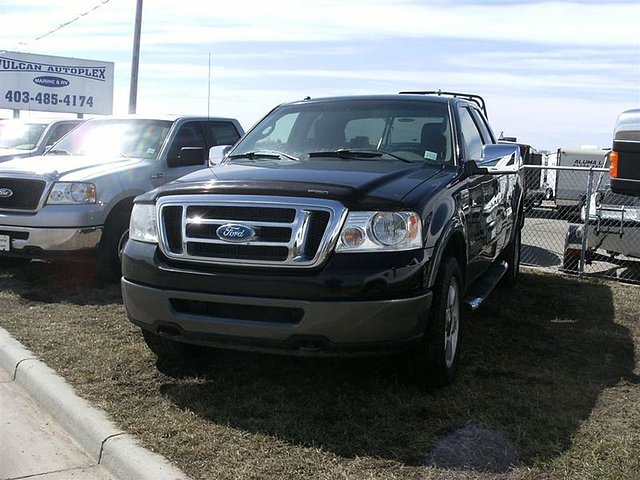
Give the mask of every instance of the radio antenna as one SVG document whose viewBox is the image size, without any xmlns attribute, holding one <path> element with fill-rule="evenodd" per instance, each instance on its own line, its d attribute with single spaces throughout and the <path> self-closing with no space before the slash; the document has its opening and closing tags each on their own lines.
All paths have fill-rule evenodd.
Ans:
<svg viewBox="0 0 640 480">
<path fill-rule="evenodd" d="M 210 118 L 210 111 L 211 89 L 211 53 L 209 53 L 208 56 L 208 84 L 207 105 L 207 118 Z"/>
</svg>

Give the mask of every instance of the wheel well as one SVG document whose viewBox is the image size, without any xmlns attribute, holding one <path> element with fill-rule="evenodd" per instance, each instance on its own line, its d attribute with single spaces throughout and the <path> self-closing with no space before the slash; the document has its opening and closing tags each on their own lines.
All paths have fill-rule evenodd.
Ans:
<svg viewBox="0 0 640 480">
<path fill-rule="evenodd" d="M 449 240 L 443 254 L 441 261 L 448 257 L 454 257 L 458 262 L 463 278 L 465 278 L 467 261 L 466 256 L 466 245 L 463 234 L 460 232 L 455 232 Z"/>
<path fill-rule="evenodd" d="M 110 224 L 116 219 L 124 215 L 129 215 L 131 210 L 133 206 L 133 197 L 127 198 L 120 201 L 112 208 L 105 220 L 105 230 L 109 224 Z"/>
</svg>

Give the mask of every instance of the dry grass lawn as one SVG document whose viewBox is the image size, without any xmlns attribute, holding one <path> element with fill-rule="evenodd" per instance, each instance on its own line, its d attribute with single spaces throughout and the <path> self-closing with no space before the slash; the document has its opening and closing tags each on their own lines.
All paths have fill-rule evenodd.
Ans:
<svg viewBox="0 0 640 480">
<path fill-rule="evenodd" d="M 640 479 L 640 287 L 576 279 L 527 271 L 516 291 L 497 291 L 479 313 L 466 317 L 461 374 L 452 386 L 428 393 L 398 382 L 394 359 L 323 360 L 216 351 L 186 365 L 159 365 L 144 344 L 140 333 L 126 318 L 118 286 L 93 286 L 81 271 L 34 262 L 26 268 L 0 270 L 0 325 L 73 384 L 81 395 L 108 412 L 117 424 L 138 436 L 146 446 L 164 455 L 195 479 L 295 479 L 299 478 L 400 479 L 560 478 L 583 479 Z M 515 448 L 514 468 L 479 467 L 465 460 L 462 447 L 452 449 L 446 465 L 432 455 L 439 438 L 482 429 L 497 434 Z M 477 437 L 471 450 L 483 456 L 492 447 Z"/>
</svg>

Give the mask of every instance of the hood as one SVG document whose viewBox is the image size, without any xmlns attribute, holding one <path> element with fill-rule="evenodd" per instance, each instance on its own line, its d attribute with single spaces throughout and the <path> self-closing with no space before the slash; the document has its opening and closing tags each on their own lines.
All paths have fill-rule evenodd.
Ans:
<svg viewBox="0 0 640 480">
<path fill-rule="evenodd" d="M 228 193 L 254 195 L 269 195 L 326 198 L 340 201 L 346 205 L 399 206 L 406 195 L 442 170 L 442 166 L 432 166 L 422 163 L 410 164 L 396 161 L 344 160 L 322 160 L 318 159 L 294 164 L 263 161 L 250 165 L 238 163 L 224 164 L 212 168 L 198 171 L 184 177 L 153 192 L 154 197 L 174 194 L 203 193 Z"/>
<path fill-rule="evenodd" d="M 12 160 L 0 164 L 0 175 L 16 173 L 40 176 L 58 180 L 80 181 L 91 178 L 107 170 L 131 166 L 139 163 L 140 159 L 115 159 L 107 157 L 102 158 L 93 156 L 46 155 Z"/>
<path fill-rule="evenodd" d="M 33 155 L 33 150 L 10 149 L 8 148 L 0 148 L 0 162 L 4 162 L 10 160 L 14 158 L 27 157 Z"/>
</svg>

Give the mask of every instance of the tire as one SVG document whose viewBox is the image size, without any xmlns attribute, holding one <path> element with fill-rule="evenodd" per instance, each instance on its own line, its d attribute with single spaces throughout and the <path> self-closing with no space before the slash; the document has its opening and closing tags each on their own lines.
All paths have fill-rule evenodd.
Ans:
<svg viewBox="0 0 640 480">
<path fill-rule="evenodd" d="M 453 380 L 457 371 L 460 357 L 461 334 L 462 292 L 462 276 L 458 263 L 455 258 L 448 257 L 443 260 L 438 273 L 434 287 L 432 304 L 429 314 L 425 335 L 421 344 L 409 352 L 405 358 L 405 372 L 412 383 L 427 387 L 440 387 L 450 384 Z"/>
<path fill-rule="evenodd" d="M 105 225 L 103 235 L 100 246 L 99 265 L 101 277 L 108 282 L 116 282 L 120 280 L 121 274 L 121 262 L 122 250 L 128 238 L 128 234 L 130 214 L 131 210 L 127 209 L 121 212 L 115 212 L 108 219 Z"/>
<path fill-rule="evenodd" d="M 31 260 L 30 258 L 10 257 L 0 257 L 0 268 L 16 268 L 24 266 L 28 264 Z"/>
<path fill-rule="evenodd" d="M 567 272 L 574 273 L 578 273 L 579 269 L 580 257 L 575 255 L 571 255 L 569 251 L 565 251 L 563 257 L 563 270 Z"/>
<path fill-rule="evenodd" d="M 144 340 L 148 347 L 158 358 L 170 360 L 186 359 L 191 356 L 191 352 L 190 345 L 175 341 L 168 338 L 162 337 L 156 334 L 146 330 L 142 330 Z"/>
<path fill-rule="evenodd" d="M 582 235 L 578 226 L 574 225 L 570 225 L 566 234 L 563 257 L 563 263 L 562 267 L 564 271 L 572 273 L 579 273 L 581 250 L 576 250 L 575 245 L 580 245 L 582 242 Z"/>
<path fill-rule="evenodd" d="M 514 288 L 517 284 L 519 279 L 521 252 L 521 230 L 517 222 L 515 225 L 516 230 L 513 237 L 501 255 L 501 259 L 507 262 L 508 268 L 499 283 L 500 286 L 506 288 Z"/>
</svg>

